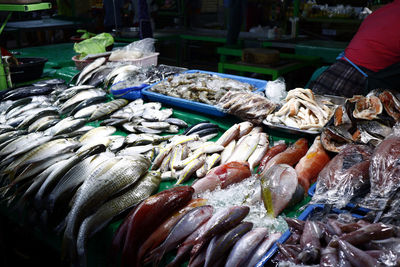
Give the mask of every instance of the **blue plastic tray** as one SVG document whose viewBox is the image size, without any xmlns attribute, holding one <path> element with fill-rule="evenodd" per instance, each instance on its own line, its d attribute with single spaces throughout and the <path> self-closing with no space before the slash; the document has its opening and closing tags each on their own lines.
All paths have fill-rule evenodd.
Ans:
<svg viewBox="0 0 400 267">
<path fill-rule="evenodd" d="M 361 212 L 363 213 L 367 213 L 372 210 L 365 208 L 361 207 L 357 207 L 354 203 L 349 203 L 345 206 L 350 209 L 355 209 L 353 210 Z M 308 191 L 308 195 L 312 197 L 314 196 L 316 188 L 317 183 L 314 183 L 309 189 Z"/>
<path fill-rule="evenodd" d="M 134 100 L 142 97 L 141 90 L 144 88 L 149 85 L 147 84 L 142 84 L 138 86 L 124 88 L 122 89 L 116 89 L 118 90 L 113 89 L 114 86 L 120 83 L 121 82 L 119 82 L 110 87 L 110 91 L 115 97 L 119 97 L 131 100 Z"/>
<path fill-rule="evenodd" d="M 290 230 L 287 230 L 277 241 L 264 256 L 257 264 L 256 267 L 261 267 L 263 266 L 274 256 L 278 249 L 278 247 L 276 243 L 284 244 L 287 240 L 291 235 L 291 234 Z M 323 210 L 324 206 L 325 205 L 318 204 L 314 204 L 316 205 L 309 205 L 304 211 L 297 219 L 302 220 L 306 220 L 314 211 L 318 211 Z M 331 210 L 332 212 L 338 214 L 348 212 L 348 211 L 337 209 L 336 210 L 335 208 Z M 360 219 L 362 219 L 364 216 L 357 214 L 352 214 L 353 217 Z"/>
<path fill-rule="evenodd" d="M 156 83 L 146 87 L 142 90 L 142 95 L 146 97 L 150 101 L 156 101 L 173 106 L 181 107 L 182 108 L 192 110 L 197 112 L 215 116 L 219 117 L 223 117 L 227 115 L 227 114 L 220 110 L 218 107 L 202 103 L 179 98 L 168 96 L 161 94 L 148 91 L 151 87 L 157 84 Z M 213 75 L 217 75 L 224 78 L 229 78 L 237 80 L 241 82 L 245 82 L 250 84 L 257 88 L 256 91 L 264 91 L 267 81 L 256 79 L 239 76 L 227 74 L 206 71 L 196 70 L 190 70 L 182 73 L 197 73 L 195 72 L 205 73 Z"/>
</svg>

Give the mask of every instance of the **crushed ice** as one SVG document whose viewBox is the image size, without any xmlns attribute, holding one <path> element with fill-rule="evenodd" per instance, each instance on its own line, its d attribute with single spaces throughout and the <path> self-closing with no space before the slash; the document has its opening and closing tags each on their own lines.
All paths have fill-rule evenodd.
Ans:
<svg viewBox="0 0 400 267">
<path fill-rule="evenodd" d="M 254 175 L 239 183 L 231 185 L 224 189 L 217 189 L 211 192 L 208 190 L 197 195 L 197 197 L 208 199 L 207 204 L 213 206 L 216 210 L 227 207 L 245 205 L 250 207 L 250 212 L 244 220 L 254 223 L 254 228 L 261 227 L 266 227 L 272 232 L 284 232 L 289 228 L 281 215 L 276 218 L 270 217 L 267 213 L 260 195 L 260 180 Z"/>
</svg>

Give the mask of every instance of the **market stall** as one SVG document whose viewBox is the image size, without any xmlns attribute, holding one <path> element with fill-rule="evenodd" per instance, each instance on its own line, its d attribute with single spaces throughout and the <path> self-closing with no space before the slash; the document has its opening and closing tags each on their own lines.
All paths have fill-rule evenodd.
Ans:
<svg viewBox="0 0 400 267">
<path fill-rule="evenodd" d="M 395 267 L 399 262 L 399 252 L 396 248 L 398 226 L 398 143 L 399 97 L 394 91 L 376 90 L 367 95 L 349 98 L 315 95 L 310 89 L 296 88 L 287 91 L 278 83 L 232 75 L 185 69 L 166 65 L 146 66 L 138 64 L 155 52 L 141 50 L 136 59 L 113 61 L 106 57 L 97 57 L 72 79 L 72 85 L 60 79 L 44 79 L 27 86 L 2 92 L 0 149 L 2 177 L 2 214 L 21 225 L 29 225 L 36 235 L 60 251 L 60 255 L 72 264 L 102 266 L 117 262 L 124 266 L 141 266 L 145 263 L 174 266 L 187 262 L 196 266 L 259 266 L 281 262 L 312 264 L 348 260 L 355 266 L 365 257 L 372 266 L 380 263 Z M 116 54 L 125 58 L 127 49 L 122 47 Z"/>
</svg>

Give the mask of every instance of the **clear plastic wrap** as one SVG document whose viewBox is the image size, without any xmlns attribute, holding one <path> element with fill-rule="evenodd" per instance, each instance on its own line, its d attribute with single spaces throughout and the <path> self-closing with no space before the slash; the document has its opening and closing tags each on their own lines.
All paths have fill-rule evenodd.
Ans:
<svg viewBox="0 0 400 267">
<path fill-rule="evenodd" d="M 398 189 L 400 189 L 400 124 L 396 124 L 393 129 L 393 133 L 383 140 L 376 148 L 372 156 L 369 171 L 371 186 L 370 192 L 363 202 L 361 206 L 376 210 L 383 210 L 389 200 Z"/>
<path fill-rule="evenodd" d="M 285 99 L 287 95 L 286 86 L 284 78 L 280 77 L 279 78 L 273 81 L 269 81 L 266 86 L 265 90 L 265 94 L 268 99 L 275 103 L 280 103 Z"/>
<path fill-rule="evenodd" d="M 120 49 L 116 50 L 112 52 L 109 58 L 110 61 L 126 61 L 135 60 L 151 54 L 152 53 L 154 53 L 155 49 L 154 45 L 155 39 L 151 38 L 147 38 L 132 43 Z"/>
<path fill-rule="evenodd" d="M 343 207 L 350 202 L 351 199 L 364 193 L 369 187 L 369 166 L 373 150 L 369 146 L 361 145 L 349 144 L 344 147 L 343 150 L 330 161 L 319 174 L 315 193 L 312 199 L 312 203 L 331 204 L 339 208 Z"/>
<path fill-rule="evenodd" d="M 218 106 L 226 112 L 230 114 L 234 115 L 242 119 L 242 120 L 249 121 L 255 124 L 261 124 L 268 114 L 272 113 L 277 106 L 261 94 L 242 91 L 229 91 L 219 100 Z"/>
</svg>

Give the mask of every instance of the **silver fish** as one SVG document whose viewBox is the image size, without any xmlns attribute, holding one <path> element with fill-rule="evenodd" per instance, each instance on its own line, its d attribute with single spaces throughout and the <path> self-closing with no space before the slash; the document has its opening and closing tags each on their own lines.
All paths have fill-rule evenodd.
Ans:
<svg viewBox="0 0 400 267">
<path fill-rule="evenodd" d="M 99 207 L 111 196 L 130 185 L 136 182 L 150 166 L 150 161 L 143 157 L 139 158 L 136 160 L 125 158 L 119 158 L 117 157 L 104 163 L 110 167 L 108 171 L 100 174 L 96 172 L 92 173 L 84 182 L 77 193 L 74 203 L 68 216 L 67 225 L 64 233 L 63 244 L 64 251 L 68 248 L 72 260 L 76 255 L 76 240 L 79 229 L 78 227 L 89 214 L 93 210 Z"/>
<path fill-rule="evenodd" d="M 105 91 L 101 89 L 88 89 L 78 93 L 68 100 L 62 105 L 60 109 L 60 113 L 64 114 L 72 110 L 76 105 L 85 100 L 90 98 L 107 95 Z"/>
<path fill-rule="evenodd" d="M 176 125 L 180 127 L 180 128 L 184 128 L 188 127 L 187 123 L 184 121 L 180 119 L 176 118 L 169 118 L 164 121 L 168 122 L 170 124 Z"/>
<path fill-rule="evenodd" d="M 280 238 L 281 234 L 279 233 L 273 233 L 266 237 L 265 239 L 258 247 L 255 251 L 250 257 L 250 258 L 245 265 L 243 265 L 241 266 L 253 267 L 256 265 L 267 252 L 274 243 Z"/>
<path fill-rule="evenodd" d="M 105 203 L 100 207 L 98 208 L 96 212 L 85 219 L 82 223 L 79 230 L 77 241 L 77 251 L 83 265 L 86 258 L 86 249 L 87 239 L 105 227 L 109 223 L 111 219 L 125 210 L 137 204 L 148 197 L 157 190 L 161 181 L 160 173 L 155 171 L 151 171 L 142 178 L 130 189 L 123 194 Z"/>
<path fill-rule="evenodd" d="M 147 128 L 149 128 L 159 130 L 163 130 L 168 129 L 171 125 L 167 122 L 150 122 L 144 121 L 140 123 L 142 124 L 141 125 Z"/>
<path fill-rule="evenodd" d="M 235 149 L 236 145 L 236 140 L 232 140 L 225 148 L 223 152 L 221 154 L 221 164 L 225 164 L 229 158 L 230 158 L 232 154 Z"/>
<path fill-rule="evenodd" d="M 76 118 L 87 118 L 91 116 L 98 108 L 101 105 L 99 104 L 95 104 L 90 106 L 89 106 L 82 109 L 76 112 L 73 117 Z"/>
<path fill-rule="evenodd" d="M 71 132 L 76 130 L 83 126 L 86 122 L 86 120 L 82 119 L 75 119 L 72 117 L 66 117 L 57 123 L 57 124 L 50 128 L 45 131 L 45 134 L 52 135 L 60 135 L 62 134 Z"/>
<path fill-rule="evenodd" d="M 150 108 L 148 108 L 144 110 L 142 117 L 143 118 L 149 121 L 164 121 L 170 117 L 172 115 L 173 111 L 174 110 L 170 109 L 157 110 Z"/>
<path fill-rule="evenodd" d="M 249 135 L 238 145 L 236 147 L 230 158 L 229 158 L 227 162 L 236 161 L 247 161 L 248 159 L 255 150 L 256 149 L 259 142 L 260 137 L 258 133 L 254 135 Z"/>
<path fill-rule="evenodd" d="M 264 228 L 257 228 L 252 230 L 246 234 L 235 244 L 230 253 L 226 262 L 225 266 L 228 267 L 232 266 L 233 267 L 239 267 L 244 265 L 246 261 L 249 257 L 254 249 L 263 241 L 265 237 L 268 233 L 268 229 Z"/>
<path fill-rule="evenodd" d="M 116 132 L 116 128 L 111 126 L 102 126 L 93 129 L 84 134 L 79 140 L 79 142 L 84 143 L 89 143 L 96 140 L 97 138 L 102 137 L 109 136 Z"/>
<path fill-rule="evenodd" d="M 162 149 L 161 150 L 160 152 L 154 160 L 151 169 L 154 170 L 159 169 L 162 164 L 164 160 L 170 153 L 174 146 L 173 145 L 169 145 Z"/>
<path fill-rule="evenodd" d="M 216 142 L 216 144 L 218 144 L 224 146 L 224 147 L 228 145 L 232 140 L 236 140 L 238 137 L 240 132 L 240 128 L 239 124 L 236 124 L 234 125 L 226 131 L 225 132 Z"/>
<path fill-rule="evenodd" d="M 49 123 L 56 121 L 58 122 L 59 120 L 59 116 L 49 115 L 51 116 L 46 116 L 39 119 L 34 122 L 29 126 L 28 131 L 28 132 L 32 132 L 39 131 L 37 130 L 43 128 L 43 124 L 49 125 Z"/>
<path fill-rule="evenodd" d="M 268 150 L 269 143 L 267 134 L 265 133 L 259 133 L 259 139 L 257 147 L 248 159 L 249 167 L 250 165 L 250 170 L 253 170 L 261 161 L 264 156 Z"/>
<path fill-rule="evenodd" d="M 126 142 L 126 138 L 124 136 L 114 135 L 115 136 L 111 136 L 111 142 L 108 146 L 108 149 L 113 152 L 119 151 L 125 144 Z"/>
<path fill-rule="evenodd" d="M 76 84 L 81 85 L 80 83 L 83 78 L 87 75 L 94 70 L 98 68 L 106 62 L 106 58 L 105 57 L 102 57 L 98 58 L 88 65 L 83 69 L 78 77 Z"/>
<path fill-rule="evenodd" d="M 117 99 L 110 102 L 104 103 L 100 105 L 94 113 L 90 116 L 89 120 L 91 121 L 99 119 L 105 116 L 110 114 L 115 111 L 126 105 L 129 101 L 125 99 Z"/>
<path fill-rule="evenodd" d="M 205 155 L 202 155 L 185 166 L 185 167 L 182 171 L 181 175 L 179 177 L 177 183 L 176 181 L 176 185 L 178 185 L 184 182 L 188 179 L 205 163 L 206 157 Z"/>
<path fill-rule="evenodd" d="M 218 164 L 221 158 L 221 156 L 217 153 L 215 153 L 207 157 L 206 160 L 202 167 L 197 170 L 196 172 L 196 176 L 199 178 L 201 178 L 205 176 L 208 172 L 212 168 Z"/>
<path fill-rule="evenodd" d="M 145 153 L 155 148 L 154 147 L 152 144 L 151 144 L 146 145 L 138 146 L 128 147 L 118 152 L 118 154 L 119 156 L 135 154 L 140 154 Z"/>
<path fill-rule="evenodd" d="M 53 107 L 46 107 L 44 108 L 39 108 L 34 110 L 36 111 L 32 114 L 28 116 L 18 125 L 17 129 L 24 129 L 29 127 L 32 123 L 41 118 L 45 116 L 52 115 L 59 115 L 57 109 Z"/>
</svg>

